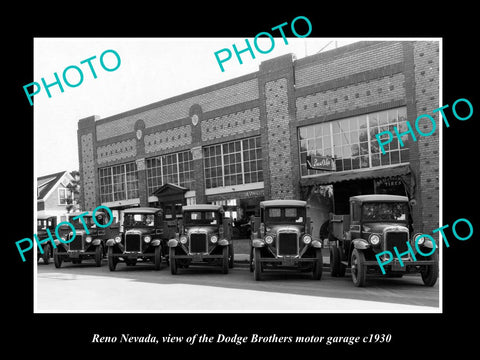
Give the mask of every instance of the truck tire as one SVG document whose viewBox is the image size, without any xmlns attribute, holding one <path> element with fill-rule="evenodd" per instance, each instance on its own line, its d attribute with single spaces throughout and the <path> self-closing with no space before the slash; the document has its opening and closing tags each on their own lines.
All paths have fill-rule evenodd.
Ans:
<svg viewBox="0 0 480 360">
<path fill-rule="evenodd" d="M 320 249 L 316 249 L 315 252 L 315 257 L 319 258 L 313 264 L 313 273 L 312 275 L 314 280 L 321 280 L 322 275 L 323 271 L 323 259 L 322 250 Z"/>
<path fill-rule="evenodd" d="M 234 267 L 234 250 L 233 243 L 229 245 L 229 264 L 228 264 L 230 269 Z"/>
<path fill-rule="evenodd" d="M 43 262 L 48 265 L 49 263 L 51 248 L 49 244 L 46 244 L 43 250 L 44 250 L 44 252 L 42 256 Z"/>
<path fill-rule="evenodd" d="M 260 262 L 261 256 L 261 249 L 259 248 L 255 248 L 254 251 L 254 280 L 256 281 L 260 281 L 262 277 L 261 274 L 262 270 L 261 265 L 261 260 Z"/>
<path fill-rule="evenodd" d="M 341 252 L 339 248 L 335 245 L 330 248 L 330 268 L 331 276 L 334 277 L 341 277 L 345 276 L 346 269 L 345 265 L 341 263 Z"/>
<path fill-rule="evenodd" d="M 101 266 L 102 258 L 102 246 L 100 245 L 96 247 L 95 252 L 95 263 L 96 267 L 100 267 Z"/>
<path fill-rule="evenodd" d="M 58 250 L 56 249 L 54 249 L 53 254 L 55 268 L 60 268 L 62 263 L 62 259 L 61 255 L 58 254 Z"/>
<path fill-rule="evenodd" d="M 108 247 L 107 254 L 107 258 L 108 266 L 110 271 L 115 271 L 115 270 L 118 260 L 117 258 L 113 256 L 113 249 L 112 247 Z"/>
<path fill-rule="evenodd" d="M 254 255 L 253 248 L 251 245 L 250 251 L 249 264 L 249 268 L 250 272 L 253 272 L 254 270 Z"/>
<path fill-rule="evenodd" d="M 172 275 L 176 275 L 178 270 L 177 266 L 177 262 L 175 258 L 175 249 L 173 248 L 169 248 L 169 261 L 171 273 Z"/>
<path fill-rule="evenodd" d="M 155 247 L 154 265 L 155 270 L 160 270 L 161 268 L 161 248 L 162 247 L 159 246 Z"/>
<path fill-rule="evenodd" d="M 434 260 L 434 264 L 425 266 L 423 270 L 421 271 L 421 275 L 424 285 L 430 287 L 434 286 L 437 281 L 439 274 L 438 253 L 436 252 L 430 256 L 429 257 L 430 260 Z"/>
<path fill-rule="evenodd" d="M 366 280 L 366 274 L 367 268 L 365 264 L 365 258 L 364 253 L 360 250 L 354 249 L 351 256 L 351 272 L 352 280 L 355 286 L 360 287 L 365 286 Z"/>
<path fill-rule="evenodd" d="M 224 246 L 222 250 L 223 259 L 222 260 L 222 273 L 224 274 L 228 274 L 229 268 L 229 248 L 228 246 Z"/>
</svg>

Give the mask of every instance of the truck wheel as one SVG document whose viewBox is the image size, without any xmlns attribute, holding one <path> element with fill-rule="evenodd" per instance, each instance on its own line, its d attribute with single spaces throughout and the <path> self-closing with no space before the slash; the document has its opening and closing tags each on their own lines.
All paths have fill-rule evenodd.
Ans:
<svg viewBox="0 0 480 360">
<path fill-rule="evenodd" d="M 169 260 L 171 273 L 172 275 L 176 275 L 177 273 L 177 262 L 175 258 L 175 250 L 174 248 L 170 248 L 169 251 Z"/>
<path fill-rule="evenodd" d="M 322 250 L 320 249 L 316 249 L 315 252 L 315 257 L 319 259 L 313 263 L 313 279 L 316 280 L 321 280 L 322 275 L 323 271 L 323 261 Z"/>
<path fill-rule="evenodd" d="M 96 247 L 95 252 L 95 264 L 98 268 L 99 267 L 101 266 L 102 258 L 102 249 L 100 245 Z"/>
<path fill-rule="evenodd" d="M 111 271 L 115 271 L 115 270 L 118 260 L 117 258 L 113 256 L 113 249 L 112 247 L 108 247 L 107 254 L 107 259 L 110 272 Z"/>
<path fill-rule="evenodd" d="M 54 260 L 54 264 L 56 268 L 60 268 L 62 263 L 62 258 L 60 254 L 59 256 L 57 249 L 54 249 L 53 256 Z"/>
<path fill-rule="evenodd" d="M 49 244 L 46 244 L 44 248 L 44 254 L 42 256 L 43 262 L 48 265 L 49 263 L 51 249 Z"/>
<path fill-rule="evenodd" d="M 159 246 L 158 245 L 155 249 L 155 254 L 154 258 L 155 270 L 160 270 L 161 268 L 161 247 Z"/>
<path fill-rule="evenodd" d="M 346 269 L 345 265 L 341 263 L 341 253 L 340 249 L 336 246 L 332 246 L 330 249 L 330 266 L 331 276 L 336 277 L 341 277 L 345 276 Z"/>
<path fill-rule="evenodd" d="M 255 248 L 254 251 L 254 280 L 256 281 L 260 281 L 262 276 L 261 275 L 262 270 L 261 265 L 261 260 L 260 262 L 261 256 L 261 249 L 259 248 Z"/>
<path fill-rule="evenodd" d="M 234 266 L 234 250 L 233 243 L 229 245 L 229 268 L 233 268 Z"/>
<path fill-rule="evenodd" d="M 250 251 L 249 264 L 249 268 L 250 272 L 253 272 L 254 270 L 254 259 L 253 255 L 254 255 L 253 251 L 253 247 L 251 247 Z"/>
<path fill-rule="evenodd" d="M 351 273 L 353 282 L 355 286 L 360 287 L 365 286 L 366 280 L 366 272 L 367 268 L 365 264 L 365 257 L 363 252 L 358 250 L 359 249 L 354 249 L 351 256 Z"/>
<path fill-rule="evenodd" d="M 330 246 L 330 272 L 332 277 L 338 277 L 340 273 L 340 267 L 341 263 L 340 260 L 340 256 L 338 248 L 336 246 L 332 246 L 331 248 Z"/>
<path fill-rule="evenodd" d="M 429 257 L 429 259 L 434 261 L 434 265 L 428 265 L 423 268 L 425 269 L 421 271 L 421 276 L 425 286 L 429 286 L 430 287 L 434 286 L 437 281 L 439 274 L 438 253 L 436 252 Z"/>
<path fill-rule="evenodd" d="M 222 262 L 222 273 L 224 274 L 228 274 L 229 264 L 229 248 L 228 246 L 224 246 L 222 252 L 223 257 Z"/>
</svg>

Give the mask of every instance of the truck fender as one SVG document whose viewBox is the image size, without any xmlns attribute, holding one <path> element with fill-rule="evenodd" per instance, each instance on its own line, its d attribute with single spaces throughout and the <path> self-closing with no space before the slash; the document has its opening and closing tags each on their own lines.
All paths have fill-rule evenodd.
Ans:
<svg viewBox="0 0 480 360">
<path fill-rule="evenodd" d="M 168 247 L 172 248 L 173 247 L 177 247 L 179 243 L 180 242 L 176 239 L 172 239 L 168 240 L 168 244 L 167 242 Z"/>
<path fill-rule="evenodd" d="M 223 246 L 227 246 L 229 245 L 229 241 L 226 239 L 222 239 L 218 241 L 218 245 Z"/>
<path fill-rule="evenodd" d="M 312 247 L 317 248 L 322 248 L 322 246 L 321 242 L 317 240 L 313 240 L 311 244 Z"/>
<path fill-rule="evenodd" d="M 264 244 L 263 240 L 257 239 L 253 239 L 252 242 L 252 246 L 255 248 L 261 248 L 265 246 L 265 242 Z"/>
<path fill-rule="evenodd" d="M 430 239 L 425 239 L 424 243 L 421 246 L 432 249 L 437 245 L 434 246 L 434 245 Z"/>
<path fill-rule="evenodd" d="M 106 246 L 110 247 L 115 245 L 115 240 L 113 239 L 108 239 L 106 242 Z"/>
<path fill-rule="evenodd" d="M 160 241 L 159 239 L 155 239 L 151 241 L 151 246 L 154 246 L 155 247 L 160 245 Z"/>
<path fill-rule="evenodd" d="M 94 239 L 92 242 L 93 245 L 95 246 L 99 246 L 101 243 L 101 239 Z"/>
<path fill-rule="evenodd" d="M 370 245 L 366 240 L 362 239 L 356 239 L 352 241 L 353 247 L 356 249 L 364 250 L 370 248 Z"/>
</svg>

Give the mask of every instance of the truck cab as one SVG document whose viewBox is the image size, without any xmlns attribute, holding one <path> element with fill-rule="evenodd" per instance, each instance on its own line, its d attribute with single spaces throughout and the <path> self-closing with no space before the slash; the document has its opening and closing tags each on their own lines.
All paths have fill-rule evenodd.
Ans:
<svg viewBox="0 0 480 360">
<path fill-rule="evenodd" d="M 399 277 L 408 272 L 419 272 L 425 285 L 433 287 L 438 277 L 438 253 L 426 257 L 415 254 L 416 262 L 407 251 L 409 242 L 414 246 L 414 239 L 421 234 L 412 235 L 413 227 L 408 198 L 404 196 L 381 194 L 350 196 L 350 214 L 340 215 L 331 214 L 330 221 L 330 265 L 331 275 L 335 277 L 344 276 L 347 266 L 351 269 L 352 280 L 355 286 L 366 286 L 366 274 L 378 274 L 380 269 L 376 254 L 387 251 L 394 252 L 394 247 L 403 255 L 402 260 L 403 266 L 396 258 L 385 267 L 386 275 L 392 277 Z M 420 245 L 423 253 L 428 253 L 433 246 L 428 239 Z"/>
<path fill-rule="evenodd" d="M 177 274 L 179 268 L 187 268 L 192 264 L 207 264 L 220 266 L 224 274 L 228 273 L 229 268 L 232 268 L 234 263 L 233 244 L 231 240 L 231 232 L 230 219 L 224 217 L 224 211 L 221 205 L 202 204 L 182 206 L 183 219 L 178 236 L 168 241 L 170 266 L 172 275 Z"/>
<path fill-rule="evenodd" d="M 307 202 L 299 200 L 268 200 L 260 203 L 260 219 L 256 221 L 251 239 L 250 269 L 254 274 L 255 281 L 262 280 L 263 274 L 267 269 L 277 269 L 281 268 L 312 271 L 313 279 L 320 280 L 322 275 L 323 261 L 320 241 L 312 239 L 310 219 L 306 216 Z"/>
</svg>

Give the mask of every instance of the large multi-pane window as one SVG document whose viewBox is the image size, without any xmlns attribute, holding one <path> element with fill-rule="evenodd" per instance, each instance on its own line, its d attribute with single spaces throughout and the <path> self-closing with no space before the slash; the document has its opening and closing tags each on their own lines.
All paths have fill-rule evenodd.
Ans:
<svg viewBox="0 0 480 360">
<path fill-rule="evenodd" d="M 260 136 L 216 145 L 208 146 L 203 148 L 204 154 L 205 176 L 206 188 L 212 188 L 260 182 L 263 181 L 262 152 Z"/>
<path fill-rule="evenodd" d="M 382 154 L 375 135 L 387 130 L 394 134 L 393 126 L 398 128 L 399 134 L 407 131 L 406 120 L 406 106 L 394 109 L 357 116 L 334 121 L 311 125 L 299 128 L 300 162 L 302 176 L 318 174 L 322 171 L 307 169 L 306 163 L 307 155 L 334 156 L 336 164 L 336 171 L 341 171 L 382 166 L 400 163 L 409 162 L 408 143 L 409 135 L 404 135 L 400 138 L 404 144 L 403 148 L 399 146 L 399 141 L 395 135 L 391 142 L 383 147 L 386 153 Z"/>
<path fill-rule="evenodd" d="M 99 168 L 100 192 L 101 202 L 107 202 L 138 198 L 139 197 L 138 186 L 138 175 L 135 161 L 130 163 L 122 164 L 103 168 Z"/>
<path fill-rule="evenodd" d="M 164 155 L 146 159 L 147 184 L 149 194 L 151 194 L 159 187 L 167 183 L 170 183 L 182 186 L 188 189 L 192 189 L 194 185 L 194 179 L 193 160 L 191 150 L 182 152 Z"/>
</svg>

